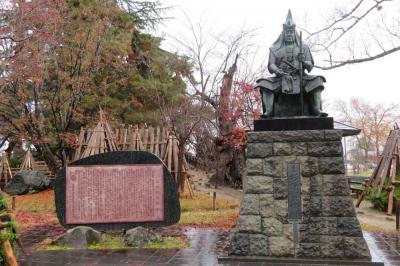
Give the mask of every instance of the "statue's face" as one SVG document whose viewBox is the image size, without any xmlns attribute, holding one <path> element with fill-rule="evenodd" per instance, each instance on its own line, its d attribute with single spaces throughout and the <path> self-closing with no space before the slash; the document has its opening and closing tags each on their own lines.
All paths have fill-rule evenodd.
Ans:
<svg viewBox="0 0 400 266">
<path fill-rule="evenodd" d="M 284 39 L 286 43 L 293 43 L 295 39 L 295 30 L 290 28 L 289 28 L 285 30 L 284 35 Z"/>
</svg>

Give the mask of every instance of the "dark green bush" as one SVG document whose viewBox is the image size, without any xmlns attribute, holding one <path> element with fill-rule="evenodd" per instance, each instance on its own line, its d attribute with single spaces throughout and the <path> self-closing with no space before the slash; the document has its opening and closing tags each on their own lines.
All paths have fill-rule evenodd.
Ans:
<svg viewBox="0 0 400 266">
<path fill-rule="evenodd" d="M 387 211 L 388 201 L 388 196 L 390 192 L 390 188 L 391 186 L 390 181 L 386 180 L 381 192 L 380 197 L 376 197 L 377 192 L 377 188 L 370 188 L 367 194 L 366 198 L 372 202 L 375 208 L 376 208 L 382 211 Z M 394 198 L 396 199 L 400 199 L 400 187 L 397 187 L 394 194 Z M 393 211 L 395 211 L 395 204 L 393 204 Z M 399 179 L 398 177 L 397 180 Z"/>
<path fill-rule="evenodd" d="M 20 167 L 20 166 L 22 163 L 24 158 L 22 157 L 13 156 L 10 160 L 9 158 L 10 167 L 12 168 L 16 168 Z"/>
</svg>

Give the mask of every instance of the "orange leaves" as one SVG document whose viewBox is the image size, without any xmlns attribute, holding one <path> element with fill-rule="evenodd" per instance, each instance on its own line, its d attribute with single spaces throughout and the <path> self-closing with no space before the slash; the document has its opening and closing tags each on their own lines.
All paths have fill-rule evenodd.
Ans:
<svg viewBox="0 0 400 266">
<path fill-rule="evenodd" d="M 244 129 L 242 128 L 235 127 L 232 132 L 232 141 L 234 144 L 235 145 L 246 145 L 247 142 L 246 137 L 246 133 Z"/>
<path fill-rule="evenodd" d="M 54 212 L 55 210 L 54 199 L 54 191 L 50 190 L 49 190 L 38 193 L 18 196 L 16 196 L 16 211 L 23 211 L 44 212 Z M 11 207 L 11 197 L 8 197 L 9 204 Z"/>
<path fill-rule="evenodd" d="M 36 194 L 16 196 L 16 209 L 15 213 L 16 221 L 21 227 L 22 231 L 26 230 L 30 227 L 40 224 L 53 224 L 58 222 L 55 211 L 54 198 L 54 191 L 49 190 L 42 192 Z M 7 197 L 8 201 L 8 205 L 11 206 L 11 197 Z"/>
</svg>

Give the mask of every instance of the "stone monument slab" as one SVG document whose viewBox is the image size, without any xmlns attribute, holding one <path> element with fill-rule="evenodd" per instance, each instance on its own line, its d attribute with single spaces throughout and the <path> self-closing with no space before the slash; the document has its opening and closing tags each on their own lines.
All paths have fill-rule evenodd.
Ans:
<svg viewBox="0 0 400 266">
<path fill-rule="evenodd" d="M 141 164 L 143 165 L 101 165 L 71 166 L 66 168 L 66 224 L 101 223 L 133 222 L 156 221 L 163 221 L 164 217 L 163 198 L 163 170 L 161 165 Z"/>
<path fill-rule="evenodd" d="M 178 194 L 175 183 L 171 174 L 161 160 L 154 154 L 142 151 L 116 151 L 90 156 L 74 162 L 60 170 L 55 181 L 55 201 L 57 214 L 60 224 L 67 228 L 71 228 L 80 225 L 85 225 L 101 231 L 121 231 L 130 229 L 137 226 L 150 227 L 168 226 L 177 223 L 180 218 L 180 207 Z"/>
</svg>

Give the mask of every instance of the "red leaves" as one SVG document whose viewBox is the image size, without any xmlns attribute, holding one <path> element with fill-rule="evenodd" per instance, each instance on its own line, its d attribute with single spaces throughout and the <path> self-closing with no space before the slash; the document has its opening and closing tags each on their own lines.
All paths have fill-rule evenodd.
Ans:
<svg viewBox="0 0 400 266">
<path fill-rule="evenodd" d="M 258 90 L 254 89 L 254 85 L 248 83 L 244 81 L 233 81 L 233 89 L 231 95 L 230 94 L 229 108 L 225 108 L 224 118 L 234 121 L 235 127 L 247 129 L 251 129 L 253 120 L 260 115 L 260 95 Z"/>
</svg>

